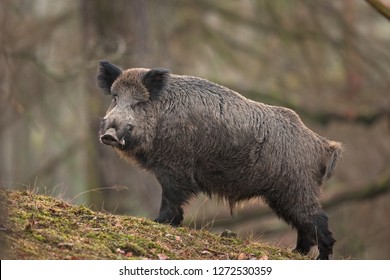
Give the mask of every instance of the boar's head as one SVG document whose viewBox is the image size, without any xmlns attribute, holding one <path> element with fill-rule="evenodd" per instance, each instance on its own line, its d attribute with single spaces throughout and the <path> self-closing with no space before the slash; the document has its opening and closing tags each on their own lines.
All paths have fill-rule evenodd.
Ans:
<svg viewBox="0 0 390 280">
<path fill-rule="evenodd" d="M 149 138 L 153 136 L 152 130 L 156 122 L 155 106 L 154 102 L 164 90 L 168 82 L 169 75 L 169 71 L 165 69 L 150 69 L 136 68 L 124 71 L 120 68 L 106 61 L 100 61 L 97 79 L 99 88 L 103 91 L 104 94 L 113 96 L 111 104 L 102 120 L 99 137 L 101 142 L 107 145 L 114 147 L 117 151 L 126 153 L 126 155 L 133 153 L 135 150 L 151 142 Z"/>
</svg>

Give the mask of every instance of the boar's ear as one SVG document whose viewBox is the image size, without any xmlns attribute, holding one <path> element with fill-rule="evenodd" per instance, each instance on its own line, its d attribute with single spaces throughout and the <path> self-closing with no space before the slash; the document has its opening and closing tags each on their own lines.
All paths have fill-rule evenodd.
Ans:
<svg viewBox="0 0 390 280">
<path fill-rule="evenodd" d="M 161 68 L 155 68 L 150 70 L 146 73 L 142 79 L 142 82 L 148 91 L 150 95 L 151 100 L 152 99 L 158 96 L 165 87 L 167 86 L 168 82 L 169 74 L 169 70 Z"/>
<path fill-rule="evenodd" d="M 122 72 L 122 69 L 119 67 L 106 61 L 99 61 L 99 65 L 97 79 L 98 86 L 102 89 L 105 94 L 111 94 L 111 90 L 110 90 L 113 83 L 118 77 Z"/>
</svg>

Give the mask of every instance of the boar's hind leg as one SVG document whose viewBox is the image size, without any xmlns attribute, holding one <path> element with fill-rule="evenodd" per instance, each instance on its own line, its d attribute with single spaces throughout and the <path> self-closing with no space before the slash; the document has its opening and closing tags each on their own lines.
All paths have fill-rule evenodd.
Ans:
<svg viewBox="0 0 390 280">
<path fill-rule="evenodd" d="M 295 226 L 298 232 L 297 245 L 295 251 L 305 255 L 308 253 L 313 245 L 318 245 L 319 251 L 319 255 L 317 259 L 329 259 L 329 257 L 332 253 L 333 244 L 335 243 L 335 239 L 333 238 L 331 233 L 328 228 L 328 219 L 326 214 L 321 210 L 319 214 L 314 215 L 310 217 L 311 223 L 297 223 Z"/>
<path fill-rule="evenodd" d="M 310 226 L 299 226 L 297 230 L 298 232 L 296 249 L 295 247 L 294 251 L 299 253 L 303 255 L 307 255 L 309 252 L 312 246 L 316 245 L 316 241 L 309 237 L 313 235 L 308 232 L 308 228 L 310 231 Z"/>
<path fill-rule="evenodd" d="M 320 253 L 317 259 L 323 260 L 325 259 L 329 259 L 329 256 L 332 255 L 333 251 L 333 246 L 336 241 L 333 237 L 331 232 L 329 231 L 328 226 L 328 219 L 327 215 L 323 212 L 322 212 L 315 217 L 315 223 L 318 233 L 318 243 L 319 253 Z"/>
<path fill-rule="evenodd" d="M 273 196 L 266 197 L 266 200 L 271 208 L 275 211 L 278 216 L 297 229 L 298 233 L 297 241 L 297 245 L 294 251 L 304 255 L 308 254 L 312 246 L 318 245 L 319 253 L 320 253 L 318 259 L 328 259 L 332 252 L 333 245 L 335 240 L 328 228 L 328 217 L 321 208 L 321 206 L 316 202 L 316 198 L 312 197 L 309 195 L 306 196 L 306 201 L 300 201 L 299 205 L 295 200 L 290 199 L 285 196 L 278 194 L 277 199 Z"/>
</svg>

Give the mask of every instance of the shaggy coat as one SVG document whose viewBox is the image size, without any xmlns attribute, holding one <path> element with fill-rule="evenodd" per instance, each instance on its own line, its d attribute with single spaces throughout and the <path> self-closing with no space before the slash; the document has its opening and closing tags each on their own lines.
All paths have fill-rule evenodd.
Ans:
<svg viewBox="0 0 390 280">
<path fill-rule="evenodd" d="M 182 206 L 192 197 L 201 192 L 226 199 L 232 209 L 237 202 L 261 196 L 277 215 L 298 230 L 296 251 L 302 254 L 307 254 L 313 245 L 319 245 L 319 259 L 329 259 L 335 240 L 328 228 L 328 218 L 319 204 L 320 187 L 332 174 L 341 151 L 341 144 L 321 137 L 306 127 L 295 112 L 286 108 L 268 105 L 250 100 L 227 88 L 197 77 L 174 75 L 163 69 L 148 69 L 136 68 L 123 71 L 118 67 L 105 61 L 101 61 L 97 78 L 99 87 L 114 98 L 102 122 L 100 137 L 102 143 L 112 146 L 120 156 L 133 162 L 155 174 L 162 187 L 162 198 L 159 216 L 155 219 L 157 222 L 178 225 L 184 220 Z"/>
</svg>

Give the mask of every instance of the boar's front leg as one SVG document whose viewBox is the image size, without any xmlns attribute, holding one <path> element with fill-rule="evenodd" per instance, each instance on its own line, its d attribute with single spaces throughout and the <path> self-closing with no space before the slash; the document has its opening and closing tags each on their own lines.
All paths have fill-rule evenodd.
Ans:
<svg viewBox="0 0 390 280">
<path fill-rule="evenodd" d="M 156 222 L 161 223 L 169 224 L 173 226 L 179 226 L 183 219 L 183 211 L 181 206 L 188 200 L 189 196 L 177 182 L 165 176 L 161 178 L 160 175 L 158 178 L 162 187 L 162 198 L 159 215 L 155 220 Z"/>
<path fill-rule="evenodd" d="M 178 205 L 165 195 L 163 190 L 163 194 L 160 209 L 159 216 L 154 220 L 155 222 L 169 224 L 173 226 L 179 226 L 181 223 L 183 219 L 183 211 L 180 205 Z"/>
</svg>

